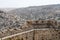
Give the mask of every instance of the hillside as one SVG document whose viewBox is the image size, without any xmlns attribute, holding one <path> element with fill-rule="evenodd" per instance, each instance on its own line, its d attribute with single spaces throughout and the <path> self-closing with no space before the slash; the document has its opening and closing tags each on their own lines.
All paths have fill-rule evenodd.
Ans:
<svg viewBox="0 0 60 40">
<path fill-rule="evenodd" d="M 41 18 L 45 19 L 48 18 L 52 17 L 55 18 L 56 17 L 60 17 L 60 4 L 55 4 L 57 5 L 51 5 L 39 6 L 32 6 L 24 8 L 18 8 L 7 12 L 13 14 L 17 14 L 18 16 L 22 16 L 23 19 L 36 19 L 34 20 Z"/>
<path fill-rule="evenodd" d="M 0 31 L 1 29 L 2 28 L 7 27 L 5 28 L 9 27 L 13 27 L 11 28 L 15 27 L 19 27 L 20 25 L 20 21 L 19 17 L 16 16 L 18 15 L 14 15 L 6 13 L 2 11 L 0 11 Z"/>
</svg>

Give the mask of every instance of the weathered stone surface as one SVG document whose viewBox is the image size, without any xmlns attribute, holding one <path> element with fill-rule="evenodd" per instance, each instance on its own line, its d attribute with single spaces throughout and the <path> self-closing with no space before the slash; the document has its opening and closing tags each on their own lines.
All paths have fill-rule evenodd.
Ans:
<svg viewBox="0 0 60 40">
<path fill-rule="evenodd" d="M 22 30 L 23 30 L 21 33 L 21 34 L 14 36 L 9 37 L 7 36 L 8 37 L 4 39 L 4 37 L 1 39 L 4 40 L 60 40 L 60 29 L 58 28 L 59 24 L 58 25 L 57 21 L 53 20 L 42 20 L 44 21 L 41 20 L 39 21 L 26 21 L 28 22 L 24 25 L 26 26 L 22 26 Z"/>
</svg>

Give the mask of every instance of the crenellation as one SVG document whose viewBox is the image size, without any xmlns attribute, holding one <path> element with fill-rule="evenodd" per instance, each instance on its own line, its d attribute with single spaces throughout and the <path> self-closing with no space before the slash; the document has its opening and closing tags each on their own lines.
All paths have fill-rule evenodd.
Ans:
<svg viewBox="0 0 60 40">
<path fill-rule="evenodd" d="M 32 20 L 32 21 L 27 21 L 26 23 L 27 23 L 28 26 L 31 26 L 31 25 L 34 26 L 34 28 L 37 28 L 40 27 L 40 28 L 58 28 L 58 24 L 57 21 L 54 20 L 35 20 L 35 21 Z M 36 26 L 36 25 L 38 25 Z M 37 26 L 39 26 L 37 27 Z"/>
</svg>

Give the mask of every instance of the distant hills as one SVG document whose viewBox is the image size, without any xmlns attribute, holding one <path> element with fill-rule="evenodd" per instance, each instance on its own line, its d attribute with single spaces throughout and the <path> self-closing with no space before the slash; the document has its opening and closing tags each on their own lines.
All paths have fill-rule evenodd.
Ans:
<svg viewBox="0 0 60 40">
<path fill-rule="evenodd" d="M 52 17 L 55 18 L 56 17 L 60 17 L 60 4 L 54 4 L 56 5 L 51 5 L 39 6 L 32 6 L 24 8 L 19 8 L 12 10 L 8 11 L 8 13 L 15 14 L 19 16 L 22 16 L 22 18 L 29 19 L 35 19 L 44 18 L 44 19 Z"/>
</svg>

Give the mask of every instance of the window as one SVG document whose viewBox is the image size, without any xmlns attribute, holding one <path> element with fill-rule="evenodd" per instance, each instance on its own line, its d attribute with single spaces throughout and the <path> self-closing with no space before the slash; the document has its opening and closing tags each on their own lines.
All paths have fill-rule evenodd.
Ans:
<svg viewBox="0 0 60 40">
<path fill-rule="evenodd" d="M 56 38 L 58 38 L 57 36 Z"/>
<path fill-rule="evenodd" d="M 44 22 L 43 20 L 42 23 Z"/>
<path fill-rule="evenodd" d="M 43 38 L 42 40 L 44 40 Z"/>
<path fill-rule="evenodd" d="M 53 39 L 48 39 L 51 40 Z"/>
<path fill-rule="evenodd" d="M 54 36 L 54 34 L 51 35 Z"/>
<path fill-rule="evenodd" d="M 59 35 L 60 33 L 60 32 L 58 33 Z"/>
<path fill-rule="evenodd" d="M 55 25 L 57 25 L 57 22 L 55 22 Z"/>
<path fill-rule="evenodd" d="M 23 38 L 20 39 L 23 40 Z"/>
<path fill-rule="evenodd" d="M 26 38 L 27 40 L 27 35 Z"/>
</svg>

